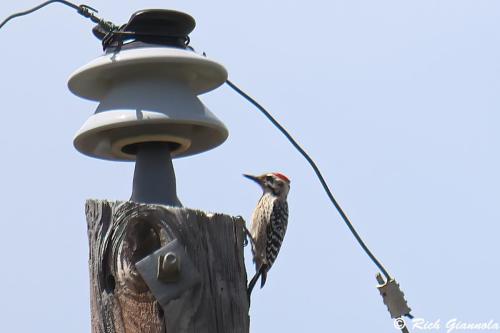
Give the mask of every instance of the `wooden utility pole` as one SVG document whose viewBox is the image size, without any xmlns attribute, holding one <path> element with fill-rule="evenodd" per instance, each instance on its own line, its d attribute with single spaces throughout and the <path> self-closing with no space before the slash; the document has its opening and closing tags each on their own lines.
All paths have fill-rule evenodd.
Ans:
<svg viewBox="0 0 500 333">
<path fill-rule="evenodd" d="M 210 214 L 196 210 L 158 205 L 139 204 L 131 202 L 114 202 L 94 200 L 88 200 L 86 206 L 90 255 L 89 256 L 91 299 L 92 333 L 157 333 L 212 332 L 222 333 L 249 332 L 249 306 L 246 290 L 246 274 L 243 255 L 244 231 L 244 222 L 242 218 L 218 214 Z M 171 301 L 162 308 L 140 275 L 135 264 L 173 240 L 177 239 L 181 243 L 201 278 L 201 283 L 184 293 L 177 299 Z"/>
</svg>

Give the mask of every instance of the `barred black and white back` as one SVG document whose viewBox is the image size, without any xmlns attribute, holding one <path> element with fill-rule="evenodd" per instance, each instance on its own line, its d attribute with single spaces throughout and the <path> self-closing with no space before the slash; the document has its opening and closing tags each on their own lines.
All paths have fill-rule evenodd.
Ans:
<svg viewBox="0 0 500 333">
<path fill-rule="evenodd" d="M 276 202 L 273 206 L 273 211 L 271 214 L 271 221 L 267 234 L 268 237 L 266 251 L 267 255 L 268 269 L 269 270 L 275 261 L 281 247 L 286 231 L 288 223 L 288 205 L 286 200 L 281 202 Z"/>
</svg>

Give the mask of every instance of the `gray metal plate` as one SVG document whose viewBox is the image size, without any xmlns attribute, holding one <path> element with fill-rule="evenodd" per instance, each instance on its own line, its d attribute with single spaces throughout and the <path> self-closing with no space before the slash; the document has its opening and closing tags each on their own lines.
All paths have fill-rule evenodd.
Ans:
<svg viewBox="0 0 500 333">
<path fill-rule="evenodd" d="M 201 278 L 199 274 L 179 241 L 175 239 L 163 247 L 136 263 L 136 267 L 145 282 L 149 288 L 153 295 L 163 308 L 172 300 L 180 297 L 186 291 L 201 283 Z M 177 257 L 180 263 L 180 273 L 177 282 L 164 282 L 158 278 L 159 260 L 168 253 L 174 253 Z"/>
</svg>

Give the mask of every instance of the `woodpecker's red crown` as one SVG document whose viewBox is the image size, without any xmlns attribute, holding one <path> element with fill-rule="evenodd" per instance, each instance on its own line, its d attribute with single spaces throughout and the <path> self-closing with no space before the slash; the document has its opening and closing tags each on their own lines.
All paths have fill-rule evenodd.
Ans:
<svg viewBox="0 0 500 333">
<path fill-rule="evenodd" d="M 290 183 L 290 179 L 286 176 L 284 174 L 277 172 L 275 173 L 273 173 L 273 175 L 281 179 L 282 180 L 286 181 L 286 182 Z"/>
</svg>

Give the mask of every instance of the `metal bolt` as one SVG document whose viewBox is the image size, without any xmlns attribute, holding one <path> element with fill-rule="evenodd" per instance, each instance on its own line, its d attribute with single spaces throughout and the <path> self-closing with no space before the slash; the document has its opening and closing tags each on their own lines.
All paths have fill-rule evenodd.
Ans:
<svg viewBox="0 0 500 333">
<path fill-rule="evenodd" d="M 181 270 L 180 269 L 180 259 L 174 252 L 169 252 L 163 255 L 158 258 L 158 262 L 157 279 L 165 283 L 173 283 L 178 281 L 180 277 Z"/>
</svg>

